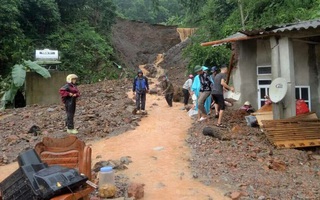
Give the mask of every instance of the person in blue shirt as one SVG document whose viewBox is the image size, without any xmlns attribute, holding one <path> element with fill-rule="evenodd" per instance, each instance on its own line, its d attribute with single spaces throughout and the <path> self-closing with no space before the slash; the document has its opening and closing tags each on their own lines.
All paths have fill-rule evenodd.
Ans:
<svg viewBox="0 0 320 200">
<path fill-rule="evenodd" d="M 149 90 L 148 78 L 144 76 L 142 70 L 138 70 L 137 76 L 134 78 L 133 85 L 133 95 L 135 96 L 136 100 L 136 113 L 140 113 L 140 109 L 141 111 L 141 113 L 144 114 L 146 113 L 145 109 L 146 99 L 146 94 Z"/>
</svg>

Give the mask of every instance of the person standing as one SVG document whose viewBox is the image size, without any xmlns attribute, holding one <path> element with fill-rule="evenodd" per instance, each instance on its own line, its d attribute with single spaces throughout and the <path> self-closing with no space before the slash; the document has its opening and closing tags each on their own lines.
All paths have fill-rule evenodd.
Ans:
<svg viewBox="0 0 320 200">
<path fill-rule="evenodd" d="M 164 75 L 160 78 L 162 78 L 161 84 L 161 88 L 163 92 L 161 93 L 165 95 L 165 99 L 166 99 L 168 105 L 171 107 L 174 105 L 172 105 L 174 89 L 173 84 L 169 81 L 165 75 Z"/>
<path fill-rule="evenodd" d="M 208 68 L 204 66 L 202 66 L 202 73 L 199 74 L 200 83 L 201 87 L 200 88 L 200 92 L 198 100 L 198 102 L 200 117 L 199 121 L 203 121 L 207 119 L 207 114 L 208 114 L 205 108 L 205 102 L 210 95 L 211 93 L 211 83 L 209 77 L 209 76 L 206 72 L 207 69 L 208 71 Z M 209 103 L 209 112 L 210 110 L 210 104 L 212 103 Z"/>
<path fill-rule="evenodd" d="M 66 121 L 67 129 L 67 133 L 76 134 L 79 132 L 74 128 L 74 116 L 76 108 L 76 100 L 80 95 L 80 93 L 76 86 L 76 82 L 78 78 L 78 76 L 74 74 L 69 74 L 66 78 L 66 84 L 60 88 L 59 92 L 63 103 L 65 104 L 65 108 L 67 116 Z"/>
<path fill-rule="evenodd" d="M 188 78 L 188 80 L 186 80 L 182 88 L 182 89 L 184 96 L 184 108 L 182 109 L 186 109 L 188 104 L 189 99 L 191 92 L 191 88 L 193 80 L 193 76 L 191 73 Z"/>
<path fill-rule="evenodd" d="M 223 94 L 224 89 L 234 91 L 234 88 L 230 86 L 226 83 L 228 69 L 226 65 L 223 65 L 221 68 L 221 72 L 215 76 L 214 81 L 213 90 L 212 92 L 213 98 L 215 102 L 215 107 L 216 112 L 217 110 L 219 111 L 218 116 L 218 121 L 216 125 L 218 127 L 227 127 L 221 123 L 224 110 L 225 110 L 225 102 Z"/>
<path fill-rule="evenodd" d="M 211 92 L 212 100 L 213 100 L 211 106 L 213 106 L 215 110 L 215 118 L 218 118 L 219 114 L 218 115 L 218 110 L 216 110 L 217 108 L 218 107 L 214 106 L 216 104 L 214 100 L 213 94 L 214 80 L 215 76 L 219 73 L 219 69 L 215 66 L 214 65 L 211 69 L 212 74 L 211 74 L 209 78 L 211 82 L 211 90 L 212 88 Z"/>
<path fill-rule="evenodd" d="M 133 85 L 133 95 L 135 96 L 136 100 L 136 113 L 140 113 L 140 109 L 143 115 L 144 113 L 145 115 L 146 94 L 149 90 L 149 86 L 147 77 L 143 76 L 143 74 L 142 70 L 138 70 L 137 76 L 134 78 Z"/>
</svg>

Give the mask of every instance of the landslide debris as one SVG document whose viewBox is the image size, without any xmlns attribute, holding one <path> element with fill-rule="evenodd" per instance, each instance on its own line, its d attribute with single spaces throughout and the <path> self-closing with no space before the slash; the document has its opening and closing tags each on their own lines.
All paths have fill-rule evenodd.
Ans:
<svg viewBox="0 0 320 200">
<path fill-rule="evenodd" d="M 211 118 L 207 124 L 203 123 L 195 122 L 189 132 L 187 142 L 192 151 L 193 156 L 190 162 L 193 175 L 205 184 L 220 188 L 225 191 L 225 195 L 235 199 L 251 200 L 252 199 L 320 199 L 320 148 L 296 149 L 275 149 L 272 144 L 268 141 L 264 133 L 258 127 L 247 127 L 244 116 L 247 114 L 238 110 L 230 110 L 225 111 L 223 120 L 228 128 L 220 128 L 215 126 L 217 119 Z M 215 134 L 208 136 L 202 134 L 208 132 L 210 126 L 210 131 L 220 135 L 217 138 Z"/>
<path fill-rule="evenodd" d="M 113 136 L 135 128 L 142 115 L 133 115 L 132 112 L 135 107 L 133 99 L 128 98 L 126 93 L 131 87 L 131 80 L 104 81 L 95 84 L 85 85 L 80 85 L 79 88 L 82 96 L 78 99 L 75 117 L 75 125 L 79 132 L 77 136 L 84 141 L 93 140 L 97 140 L 104 137 Z M 1 144 L 0 165 L 8 164 L 16 160 L 19 153 L 29 148 L 33 148 L 35 144 L 42 140 L 43 136 L 63 137 L 66 133 L 65 120 L 66 115 L 64 110 L 64 106 L 62 103 L 59 105 L 44 106 L 36 105 L 28 106 L 23 108 L 9 109 L 0 112 L 0 142 Z"/>
</svg>

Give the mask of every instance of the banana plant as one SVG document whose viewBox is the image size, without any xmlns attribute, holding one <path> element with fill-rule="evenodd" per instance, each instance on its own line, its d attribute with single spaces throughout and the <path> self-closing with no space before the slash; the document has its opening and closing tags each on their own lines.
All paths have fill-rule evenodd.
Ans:
<svg viewBox="0 0 320 200">
<path fill-rule="evenodd" d="M 29 71 L 33 71 L 39 74 L 43 77 L 46 78 L 50 78 L 51 76 L 49 71 L 45 68 L 41 66 L 36 63 L 29 60 L 28 61 L 24 60 L 22 64 L 18 64 L 14 65 L 11 73 L 11 77 L 12 79 L 10 87 L 3 95 L 1 99 L 0 107 L 0 111 L 1 110 L 5 109 L 6 104 L 9 103 L 13 103 L 15 95 L 20 88 L 22 88 L 25 82 L 26 76 L 26 72 Z"/>
</svg>

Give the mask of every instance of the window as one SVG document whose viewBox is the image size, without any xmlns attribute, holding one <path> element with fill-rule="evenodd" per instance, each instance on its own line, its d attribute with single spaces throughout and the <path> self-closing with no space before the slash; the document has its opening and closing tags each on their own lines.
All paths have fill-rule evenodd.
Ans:
<svg viewBox="0 0 320 200">
<path fill-rule="evenodd" d="M 271 75 L 271 65 L 266 65 L 268 66 L 257 66 L 257 75 Z"/>
<path fill-rule="evenodd" d="M 310 86 L 296 86 L 295 89 L 296 97 L 297 101 L 299 99 L 303 99 L 307 104 L 309 108 L 310 111 L 311 109 L 311 103 L 310 90 Z"/>
</svg>

